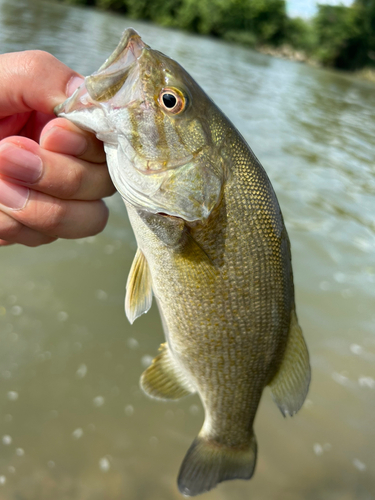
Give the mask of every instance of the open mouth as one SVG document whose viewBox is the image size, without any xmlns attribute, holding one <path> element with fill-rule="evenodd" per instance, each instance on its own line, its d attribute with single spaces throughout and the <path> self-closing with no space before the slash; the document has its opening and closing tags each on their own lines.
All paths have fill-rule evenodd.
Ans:
<svg viewBox="0 0 375 500">
<path fill-rule="evenodd" d="M 124 32 L 118 45 L 110 56 L 99 69 L 91 75 L 85 78 L 84 83 L 75 91 L 73 95 L 64 102 L 56 107 L 54 111 L 57 115 L 63 113 L 67 114 L 77 110 L 93 106 L 97 103 L 108 101 L 119 91 L 124 84 L 137 59 L 141 56 L 144 49 L 148 47 L 134 29 L 130 28 Z"/>
</svg>

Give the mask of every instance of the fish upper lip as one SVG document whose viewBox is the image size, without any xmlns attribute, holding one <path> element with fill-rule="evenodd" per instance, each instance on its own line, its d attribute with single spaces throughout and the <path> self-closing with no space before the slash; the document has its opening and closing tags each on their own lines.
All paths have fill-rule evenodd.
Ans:
<svg viewBox="0 0 375 500">
<path fill-rule="evenodd" d="M 64 113 L 68 113 L 74 111 L 80 99 L 83 90 L 85 89 L 88 95 L 92 100 L 93 107 L 99 101 L 90 88 L 89 83 L 105 77 L 112 78 L 119 74 L 119 78 L 123 72 L 125 78 L 126 73 L 131 67 L 141 56 L 144 49 L 149 48 L 149 46 L 143 42 L 139 34 L 133 28 L 128 28 L 124 32 L 120 41 L 117 47 L 98 70 L 85 78 L 85 82 L 79 87 L 75 91 L 71 96 L 62 103 L 56 106 L 54 109 L 55 114 Z"/>
</svg>

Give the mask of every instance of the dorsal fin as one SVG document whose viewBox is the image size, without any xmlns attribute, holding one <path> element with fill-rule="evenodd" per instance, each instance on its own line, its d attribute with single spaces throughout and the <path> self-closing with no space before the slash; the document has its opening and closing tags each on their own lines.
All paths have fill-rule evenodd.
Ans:
<svg viewBox="0 0 375 500">
<path fill-rule="evenodd" d="M 294 310 L 291 312 L 291 320 L 288 340 L 283 360 L 281 366 L 269 385 L 271 389 L 273 398 L 284 416 L 288 415 L 292 416 L 300 409 L 306 397 L 308 390 L 311 377 L 311 373 L 309 361 L 309 356 L 306 344 Z"/>
<path fill-rule="evenodd" d="M 150 309 L 152 302 L 152 282 L 151 275 L 148 264 L 144 255 L 140 249 L 138 248 L 129 273 L 126 286 L 125 309 L 126 316 L 131 324 L 141 315 Z"/>
<path fill-rule="evenodd" d="M 154 359 L 151 364 L 144 372 L 141 377 L 141 387 L 148 396 L 158 399 L 176 400 L 195 392 L 195 389 L 189 381 L 181 369 L 179 368 L 170 351 L 168 345 L 165 343 L 159 347 L 160 353 Z"/>
</svg>

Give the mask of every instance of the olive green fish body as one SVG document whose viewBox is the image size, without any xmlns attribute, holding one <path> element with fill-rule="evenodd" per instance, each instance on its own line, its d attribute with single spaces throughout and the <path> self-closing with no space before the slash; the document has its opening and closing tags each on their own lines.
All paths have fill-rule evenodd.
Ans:
<svg viewBox="0 0 375 500">
<path fill-rule="evenodd" d="M 204 425 L 188 452 L 181 467 L 178 483 L 181 493 L 191 496 L 208 491 L 221 481 L 238 478 L 249 479 L 254 471 L 257 449 L 253 423 L 263 390 L 269 384 L 274 399 L 284 415 L 296 413 L 303 404 L 310 382 L 310 370 L 307 349 L 296 317 L 289 241 L 275 193 L 263 168 L 239 133 L 183 69 L 174 62 L 145 45 L 133 30 L 128 30 L 113 55 L 72 99 L 60 114 L 97 133 L 105 142 L 110 173 L 125 202 L 138 245 L 138 250 L 128 277 L 125 309 L 130 322 L 150 308 L 153 294 L 158 304 L 166 337 L 158 355 L 142 376 L 141 385 L 146 393 L 158 399 L 177 399 L 197 391 L 205 409 Z M 128 96 L 121 114 L 121 128 L 116 114 L 120 91 Z M 89 101 L 92 115 L 87 115 L 85 105 Z"/>
</svg>

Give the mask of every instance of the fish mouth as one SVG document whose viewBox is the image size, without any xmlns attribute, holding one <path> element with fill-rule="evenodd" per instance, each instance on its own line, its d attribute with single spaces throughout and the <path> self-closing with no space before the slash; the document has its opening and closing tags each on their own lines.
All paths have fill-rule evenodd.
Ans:
<svg viewBox="0 0 375 500">
<path fill-rule="evenodd" d="M 114 51 L 98 70 L 85 78 L 84 82 L 67 100 L 55 107 L 54 111 L 56 115 L 69 113 L 94 106 L 98 103 L 104 102 L 110 100 L 119 90 L 124 84 L 135 63 L 141 56 L 145 48 L 150 48 L 142 40 L 139 34 L 132 28 L 128 28 L 124 32 L 119 43 Z"/>
</svg>

